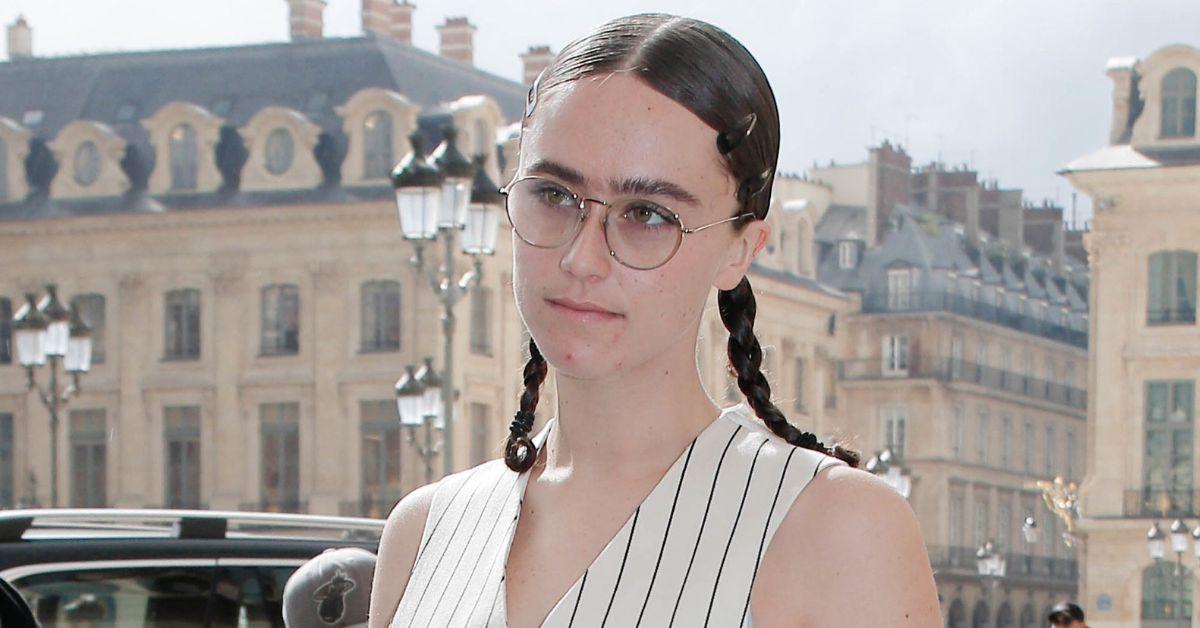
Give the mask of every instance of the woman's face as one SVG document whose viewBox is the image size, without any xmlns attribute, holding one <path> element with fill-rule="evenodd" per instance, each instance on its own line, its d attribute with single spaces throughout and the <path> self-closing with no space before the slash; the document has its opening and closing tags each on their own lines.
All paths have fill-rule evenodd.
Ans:
<svg viewBox="0 0 1200 628">
<path fill-rule="evenodd" d="M 756 220 L 738 232 L 729 222 L 686 236 L 668 263 L 648 271 L 628 268 L 610 256 L 601 223 L 605 207 L 588 202 L 589 215 L 574 239 L 554 249 L 532 247 L 514 234 L 514 286 L 518 310 L 547 361 L 565 376 L 589 379 L 603 378 L 646 364 L 662 356 L 693 355 L 699 320 L 712 287 L 731 289 L 740 279 L 768 233 L 764 223 Z M 534 175 L 554 180 L 579 195 L 604 200 L 631 195 L 631 188 L 658 188 L 659 193 L 634 193 L 677 212 L 684 227 L 694 227 L 730 217 L 737 212 L 736 186 L 716 149 L 717 132 L 683 107 L 625 73 L 589 77 L 555 87 L 542 94 L 522 134 L 518 177 Z"/>
</svg>

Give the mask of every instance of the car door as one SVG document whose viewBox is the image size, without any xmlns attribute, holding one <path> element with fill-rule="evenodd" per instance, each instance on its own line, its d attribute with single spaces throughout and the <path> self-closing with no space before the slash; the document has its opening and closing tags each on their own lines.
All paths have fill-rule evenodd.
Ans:
<svg viewBox="0 0 1200 628">
<path fill-rule="evenodd" d="M 212 628 L 283 628 L 282 609 L 284 587 L 289 577 L 305 561 L 298 559 L 219 558 L 217 562 L 212 602 Z"/>
</svg>

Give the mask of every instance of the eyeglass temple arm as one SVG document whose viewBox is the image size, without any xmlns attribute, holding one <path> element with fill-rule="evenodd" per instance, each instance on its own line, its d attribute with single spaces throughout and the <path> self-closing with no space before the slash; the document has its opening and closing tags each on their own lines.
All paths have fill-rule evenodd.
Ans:
<svg viewBox="0 0 1200 628">
<path fill-rule="evenodd" d="M 708 224 L 693 228 L 685 228 L 680 231 L 685 234 L 696 233 L 717 225 L 753 216 L 753 214 L 748 212 L 739 215 L 730 217 Z"/>
</svg>

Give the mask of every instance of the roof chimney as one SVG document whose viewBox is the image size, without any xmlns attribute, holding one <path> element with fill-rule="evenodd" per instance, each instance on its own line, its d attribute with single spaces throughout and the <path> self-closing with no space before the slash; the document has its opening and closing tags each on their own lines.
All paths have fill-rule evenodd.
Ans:
<svg viewBox="0 0 1200 628">
<path fill-rule="evenodd" d="M 387 37 L 406 44 L 412 44 L 412 17 L 415 6 L 406 0 L 362 0 L 361 11 L 363 33 L 381 37 Z"/>
<path fill-rule="evenodd" d="M 9 60 L 32 57 L 32 31 L 23 15 L 19 15 L 14 23 L 8 26 L 7 31 L 7 51 Z"/>
<path fill-rule="evenodd" d="M 525 85 L 531 85 L 544 69 L 551 64 L 555 56 L 551 51 L 549 46 L 543 45 L 541 46 L 531 46 L 528 51 L 520 55 L 523 65 L 523 78 Z"/>
<path fill-rule="evenodd" d="M 476 27 L 470 23 L 466 17 L 447 18 L 445 24 L 437 27 L 440 37 L 440 55 L 466 64 L 473 64 L 473 37 Z"/>
<path fill-rule="evenodd" d="M 287 0 L 290 14 L 290 40 L 295 41 L 306 39 L 320 39 L 323 34 L 323 14 L 326 4 L 326 0 Z"/>
</svg>

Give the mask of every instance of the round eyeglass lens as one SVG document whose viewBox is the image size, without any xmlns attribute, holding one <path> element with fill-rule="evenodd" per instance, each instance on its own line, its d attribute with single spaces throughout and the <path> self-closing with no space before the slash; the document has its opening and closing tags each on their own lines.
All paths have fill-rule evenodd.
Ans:
<svg viewBox="0 0 1200 628">
<path fill-rule="evenodd" d="M 647 270 L 663 265 L 672 257 L 678 248 L 682 238 L 681 226 L 673 212 L 652 202 L 641 199 L 630 199 L 615 202 L 608 216 L 606 227 L 606 236 L 610 247 L 618 261 L 632 268 Z"/>
<path fill-rule="evenodd" d="M 506 210 L 511 224 L 519 237 L 527 243 L 537 247 L 552 248 L 565 244 L 576 232 L 582 217 L 582 213 L 573 194 L 564 187 L 552 181 L 538 178 L 526 178 L 514 182 L 507 190 Z"/>
</svg>

